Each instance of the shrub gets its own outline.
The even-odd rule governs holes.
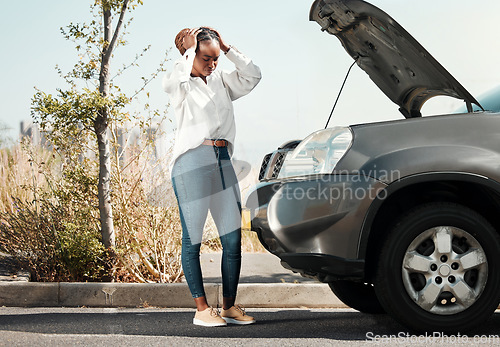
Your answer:
[[[75,281],[100,280],[105,274],[105,265],[108,258],[107,253],[98,238],[99,234],[91,224],[83,225],[76,225],[73,221],[74,214],[68,207],[61,204],[57,205],[46,199],[31,202],[27,202],[15,199],[15,212],[4,212],[0,214],[2,221],[0,228],[0,248],[20,263],[23,268],[29,269],[33,281]]]
[[[0,249],[14,257],[25,269],[31,272],[33,281],[93,281],[108,278],[111,265],[111,258],[100,242],[97,214],[95,208],[97,197],[95,191],[95,171],[85,159],[80,163],[66,160],[56,152],[31,146],[29,141],[23,141],[21,145],[9,150],[2,150],[2,179],[12,177],[12,183],[3,187],[1,203],[3,208],[0,213]]]
[[[159,156],[154,139],[158,137],[161,127],[146,122],[141,124],[142,131],[133,144],[129,144],[126,155],[118,150],[113,151],[113,185],[114,213],[116,236],[116,249],[122,273],[130,276],[132,280],[139,282],[179,282],[183,275],[181,265],[180,255],[181,251],[181,227],[175,199],[165,167],[168,157],[168,153]],[[128,278],[117,278],[124,281]]]

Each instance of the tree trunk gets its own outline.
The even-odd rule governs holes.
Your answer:
[[[111,197],[111,173],[110,146],[108,138],[108,122],[110,115],[110,109],[105,105],[99,112],[94,123],[94,130],[97,137],[99,157],[99,174],[98,189],[99,207],[102,241],[106,248],[115,248],[115,237]],[[113,50],[118,39],[120,30],[123,24],[123,19],[128,6],[129,0],[124,0],[118,23],[112,36],[112,21],[111,8],[108,2],[103,2],[103,10],[104,42],[101,57],[101,66],[99,78],[99,89],[101,96],[105,99],[109,97],[110,87],[110,62]]]
[[[101,110],[102,115],[98,117],[95,123],[95,131],[97,136],[99,159],[99,171],[98,194],[102,241],[106,248],[115,248],[115,238],[111,200],[111,185],[110,187],[111,177],[110,147],[107,132],[107,122],[106,120],[108,116],[106,110]]]

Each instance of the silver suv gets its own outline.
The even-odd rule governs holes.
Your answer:
[[[454,333],[471,329],[492,315],[500,301],[500,114],[484,111],[478,101],[390,16],[369,3],[359,0],[316,0],[311,7],[310,19],[318,23],[322,30],[338,38],[347,52],[389,98],[397,105],[405,119],[377,123],[328,128],[313,133],[301,141],[290,141],[265,157],[260,171],[260,181],[248,197],[247,206],[251,209],[252,227],[267,250],[279,257],[284,267],[327,283],[340,300],[359,311],[370,313],[386,312],[412,330]],[[439,94],[464,100],[467,113],[422,117],[420,111],[425,101]],[[481,111],[473,112],[473,105]]]

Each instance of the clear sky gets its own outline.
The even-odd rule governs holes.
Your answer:
[[[144,0],[144,4],[133,13],[134,21],[129,28],[128,45],[118,50],[113,65],[115,69],[133,58],[144,47],[151,44],[153,48],[129,76],[119,81],[126,91],[133,91],[140,83],[138,77],[148,75],[156,69],[164,51],[173,46],[174,37],[181,28],[205,25],[217,28],[228,43],[233,45],[250,57],[262,68],[263,80],[251,94],[235,102],[237,125],[236,155],[239,159],[254,162],[287,140],[302,138],[324,126],[346,72],[352,61],[336,38],[321,31],[318,24],[307,21],[312,0],[292,0],[282,1],[254,0],[250,1],[222,0],[203,1],[199,0]],[[84,22],[90,19],[89,7],[92,0],[26,0],[22,1],[4,1],[0,15],[1,45],[0,66],[2,79],[0,93],[1,97],[0,122],[13,129],[9,134],[16,138],[21,120],[30,120],[30,100],[36,87],[46,92],[54,93],[57,88],[65,88],[64,82],[59,78],[54,68],[56,64],[68,70],[77,59],[73,44],[62,37],[59,29],[71,22]],[[385,11],[403,26],[475,96],[500,85],[500,31],[498,27],[500,1],[484,0],[372,0],[373,4]],[[384,96],[362,70],[355,66],[347,83],[330,125],[341,125],[402,118],[395,105]],[[452,111],[458,106],[450,99],[437,98],[424,107],[424,115]],[[162,89],[158,79],[149,86],[152,104],[160,108],[169,101]],[[180,54],[174,48],[170,53],[169,69]],[[231,64],[223,58],[218,68],[231,69]]]

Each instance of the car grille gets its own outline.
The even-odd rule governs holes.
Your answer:
[[[263,180],[274,179],[278,177],[280,171],[286,156],[293,148],[287,148],[285,149],[278,149],[278,150],[268,154],[264,156],[259,174],[259,181]]]
[[[275,164],[274,162],[271,178],[277,178],[281,169],[282,166],[285,158],[288,151],[286,152],[278,152],[276,153]]]

